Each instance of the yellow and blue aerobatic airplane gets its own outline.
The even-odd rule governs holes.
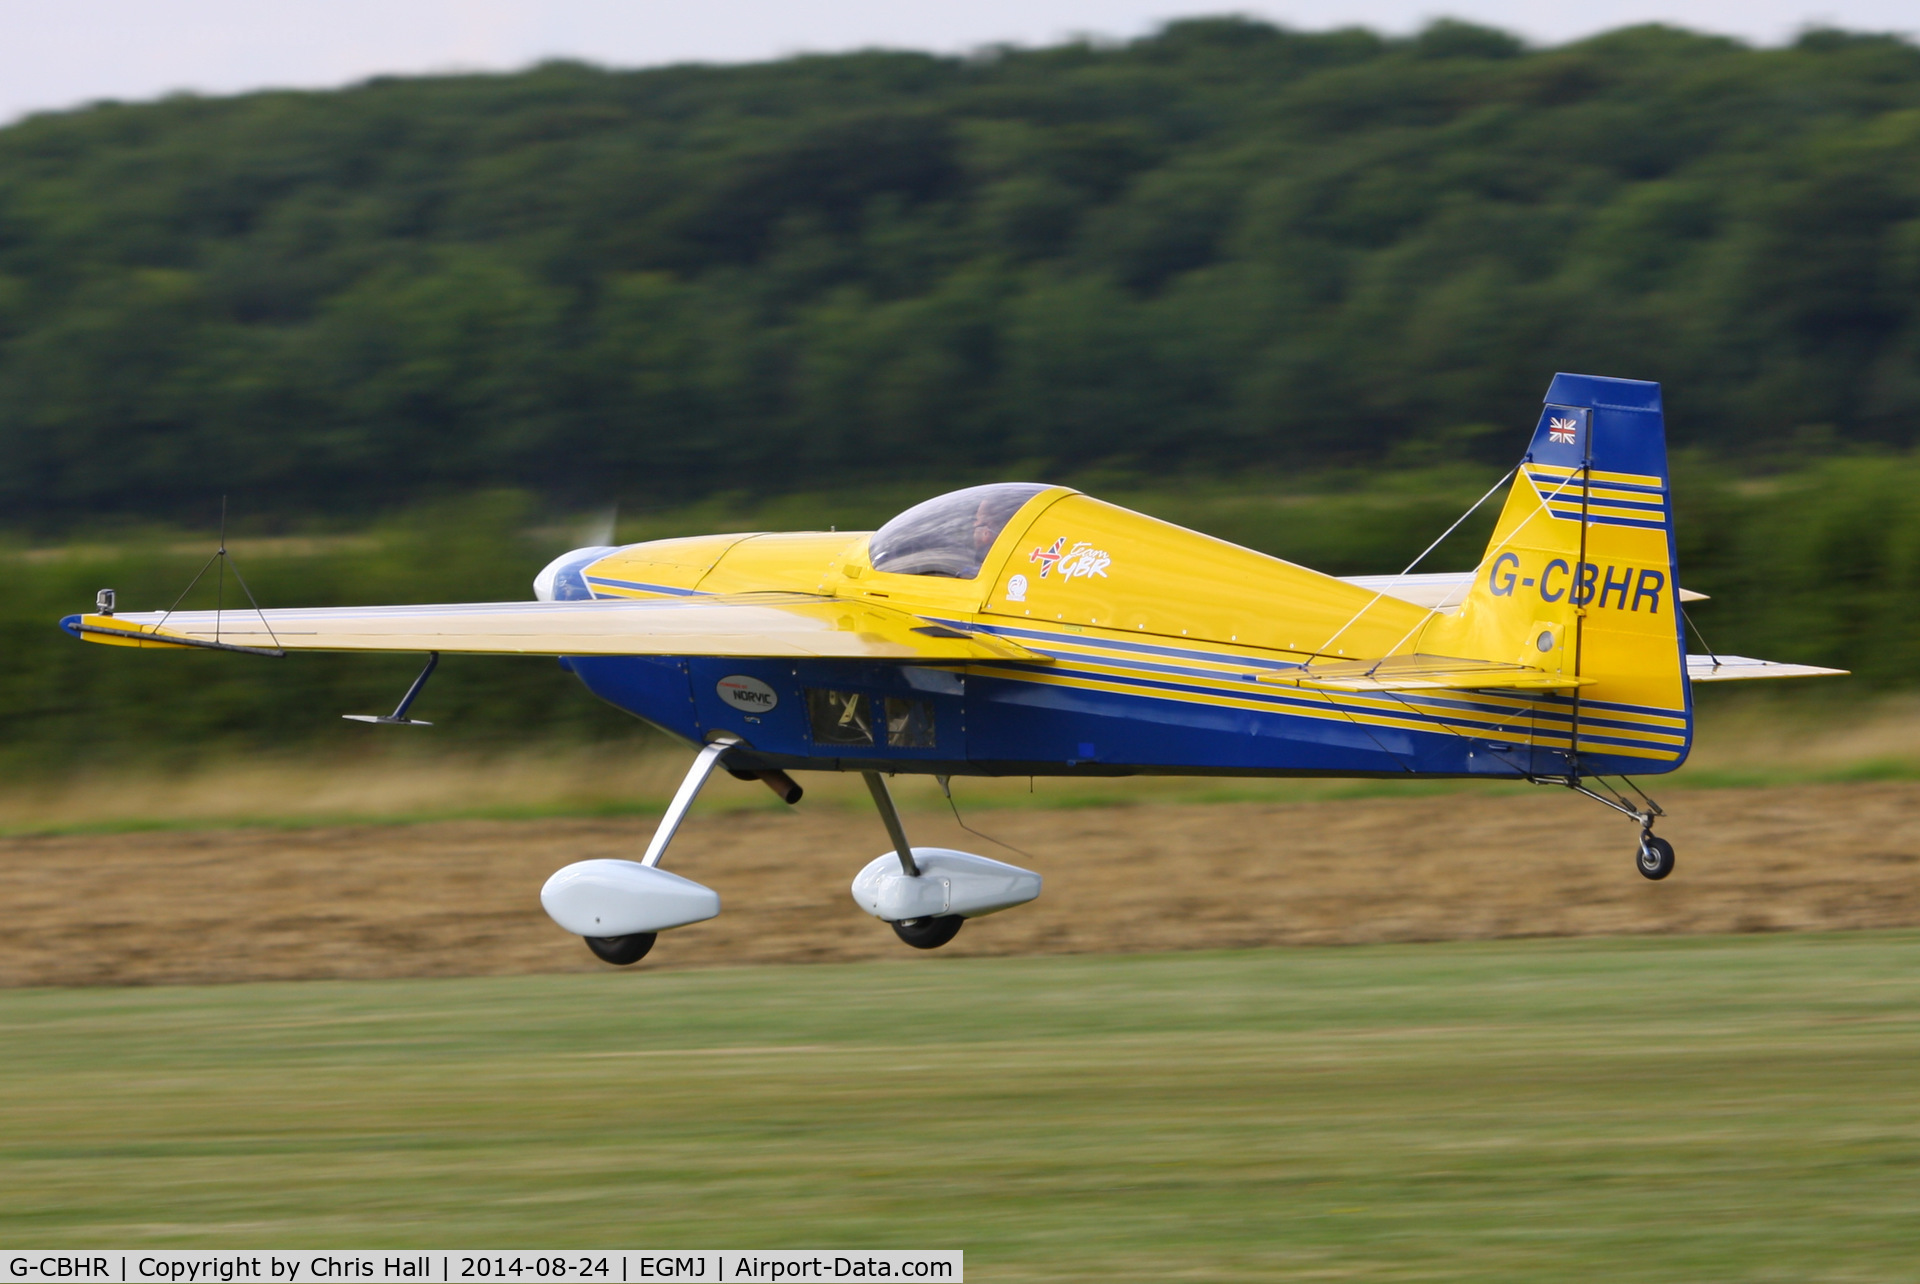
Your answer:
[[[573,550],[542,570],[533,602],[116,615],[106,591],[98,611],[61,622],[84,640],[133,647],[204,647],[277,655],[296,650],[422,651],[432,657],[394,714],[365,721],[400,723],[441,652],[555,655],[592,693],[701,748],[641,861],[585,860],[555,873],[541,893],[548,914],[609,963],[638,961],[661,931],[717,915],[717,893],[658,864],[693,799],[716,765],[798,800],[791,770],[861,771],[894,845],[854,879],[855,901],[916,948],[944,945],[966,920],[1032,900],[1041,890],[1037,873],[965,852],[910,845],[884,782],[886,774],[1489,777],[1566,785],[1638,822],[1637,869],[1653,880],[1672,871],[1673,847],[1651,832],[1659,807],[1602,779],[1668,773],[1687,759],[1693,731],[1691,682],[1837,673],[1841,671],[1687,652],[1676,567],[1660,387],[1652,382],[1558,374],[1486,550],[1473,572],[1338,579],[1052,485],[1000,484],[966,488],[911,507],[875,532],[726,534]]]

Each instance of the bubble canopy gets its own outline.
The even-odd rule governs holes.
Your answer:
[[[874,569],[894,573],[972,579],[979,573],[985,557],[1009,520],[1028,500],[1050,488],[1046,484],[1002,483],[965,488],[926,501],[906,510],[885,524],[869,541],[869,558]]]

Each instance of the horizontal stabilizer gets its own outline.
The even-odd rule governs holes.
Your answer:
[[[1262,673],[1261,682],[1312,689],[1358,692],[1441,690],[1568,690],[1593,683],[1593,678],[1580,678],[1523,665],[1410,654],[1377,661],[1344,661]],[[1748,657],[1688,655],[1688,676],[1694,682],[1846,675],[1846,670],[1773,662]]]
[[[1342,661],[1263,673],[1258,681],[1312,689],[1354,692],[1376,692],[1446,690],[1569,690],[1593,681],[1518,664],[1415,654],[1370,661]]]
[[[61,622],[84,640],[116,645],[157,648],[206,647],[274,654],[290,651],[389,651],[572,656],[641,655],[864,659],[939,662],[1001,660],[1046,663],[1051,659],[992,634],[963,631],[884,606],[808,594],[771,592],[656,600],[602,600],[191,612],[75,616]]]
[[[1774,662],[1749,657],[1726,655],[1700,655],[1688,654],[1687,659],[1688,678],[1694,682],[1846,675],[1849,671],[1822,667]]]

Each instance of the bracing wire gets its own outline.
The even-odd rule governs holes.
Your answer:
[[[271,625],[243,577],[237,564],[229,558],[228,560],[240,586],[246,594],[249,601],[276,648],[282,648]]]
[[[219,642],[224,604],[224,576],[229,560],[226,544],[228,498],[224,493],[222,497],[218,551],[219,564],[216,582],[215,642]]]
[[[1407,575],[1448,538],[1517,474],[1521,465],[1517,463],[1503,475],[1478,499],[1402,570],[1401,575]],[[1341,705],[1330,692],[1321,693],[1330,708],[1367,734],[1381,751],[1411,774],[1414,770],[1411,765],[1402,761],[1363,723],[1356,718],[1352,711]],[[1381,589],[1344,623],[1315,654],[1322,654],[1387,594]],[[1422,625],[1434,613],[1430,611],[1421,620]],[[1311,658],[1306,667],[1311,668]]]
[[[1525,461],[1524,459],[1506,473],[1484,494],[1417,557],[1408,566],[1402,574],[1407,574],[1467,520],[1490,498],[1512,479],[1519,472]],[[1417,633],[1441,609],[1437,605],[1428,609],[1413,626],[1387,650],[1386,655],[1390,656],[1403,644]],[[1485,552],[1473,572],[1476,577],[1491,558],[1496,557],[1518,533],[1520,528],[1516,527],[1507,537],[1491,547]],[[1334,636],[1328,640],[1327,647],[1350,627],[1385,594],[1383,589],[1348,620]],[[1542,501],[1549,500],[1568,487],[1579,473],[1565,479],[1548,494]],[[1410,703],[1395,693],[1387,693],[1397,702],[1406,707],[1417,716],[1426,716],[1415,711]],[[1467,733],[1441,720],[1440,725],[1465,738]],[[1351,711],[1341,710],[1354,725],[1362,725],[1352,716]],[[1376,661],[1375,666],[1376,670],[1380,661]],[[1336,702],[1328,701],[1338,707]]]
[[[1519,470],[1520,465],[1516,464],[1440,535],[1406,566],[1400,574],[1407,575],[1463,524],[1490,498],[1511,480]],[[1374,605],[1387,594],[1381,589],[1319,648],[1317,654],[1323,654]]]
[[[950,787],[950,777],[937,775],[936,779],[948,803],[957,824],[962,830],[1030,860],[1040,859],[1023,849],[988,835],[969,826],[960,815]]]
[[[1488,548],[1477,564],[1473,573],[1475,577],[1513,541],[1524,527],[1524,523],[1518,525],[1503,539]],[[1417,634],[1434,615],[1438,614],[1441,608],[1437,605],[1428,609],[1419,620],[1388,649],[1383,659],[1395,653],[1399,647]],[[1568,477],[1541,499],[1542,506],[1565,490],[1580,474],[1576,473]]]
[[[1718,656],[1691,618],[1690,613],[1686,611],[1684,604],[1676,604],[1676,608],[1680,613],[1682,618],[1713,663],[1717,668],[1721,662]]]
[[[206,570],[220,563],[216,587],[215,641],[218,642],[224,606],[224,572],[231,567],[237,581],[273,643],[274,649],[284,652],[271,625],[227,548],[227,497],[223,495],[222,500],[218,547],[152,627],[157,632],[178,608],[204,576]]]
[[[165,624],[168,617],[175,613],[180,605],[204,575],[205,570],[213,566],[214,562],[222,557],[224,550],[219,550],[207,560],[182,592],[161,616],[160,620],[153,626],[156,630]]]

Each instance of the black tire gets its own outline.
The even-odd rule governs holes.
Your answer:
[[[917,949],[928,950],[940,947],[951,941],[957,934],[965,921],[962,916],[947,915],[897,921],[891,924],[896,934],[903,942]]]
[[[1672,873],[1675,865],[1675,853],[1672,844],[1662,838],[1647,835],[1636,855],[1636,867],[1643,877],[1653,881],[1662,880]]]
[[[583,937],[584,941],[593,954],[606,963],[624,966],[638,962],[648,954],[656,940],[657,933],[639,933],[618,937]]]

